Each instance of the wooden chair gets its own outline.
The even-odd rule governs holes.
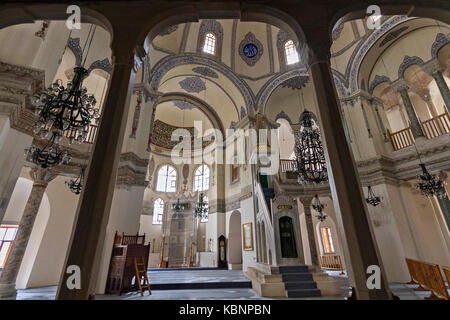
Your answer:
[[[136,273],[136,283],[139,288],[140,292],[140,295],[143,296],[143,292],[145,289],[145,287],[147,287],[149,294],[150,295],[151,295],[151,291],[149,282],[147,274],[147,266],[144,257],[140,256],[142,257],[136,257],[134,258],[134,262]]]

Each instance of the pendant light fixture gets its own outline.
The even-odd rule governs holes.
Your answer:
[[[199,194],[199,202],[197,202],[195,208],[194,207],[195,218],[199,218],[203,221],[206,217],[208,210],[208,204],[204,199],[205,196],[203,192]]]
[[[316,194],[313,200],[312,204],[312,208],[320,214],[316,216],[318,220],[322,222],[326,220],[327,216],[323,212],[324,207],[325,209],[325,205],[321,203],[317,194]]]
[[[71,179],[71,180],[65,182],[65,183],[74,194],[79,195],[81,192],[83,186],[84,180],[84,176],[85,168],[83,167],[82,166],[80,175],[75,179]]]
[[[96,100],[93,95],[88,95],[86,87],[83,87],[83,81],[89,72],[84,68],[89,52],[95,32],[96,26],[91,25],[83,51],[84,59],[82,65],[74,68],[74,75],[72,80],[68,82],[66,89],[63,85],[61,79],[57,79],[50,87],[39,95],[35,96],[33,103],[35,107],[35,112],[39,117],[34,129],[34,131],[37,135],[41,130],[57,130],[64,132],[69,131],[69,139],[71,144],[75,140],[81,143],[84,141],[89,131],[91,120],[99,117],[99,109],[95,108]]]
[[[320,132],[313,118],[313,115],[310,111],[306,110],[302,113],[300,120],[301,128],[296,134],[295,139],[295,144],[296,166],[298,174],[298,184],[313,183],[319,184],[328,181],[328,176],[324,151],[320,137]]]
[[[88,71],[84,67],[93,38],[95,32],[96,26],[91,25],[88,33],[83,51],[84,60],[81,66],[75,67],[73,80],[68,83],[66,89],[62,84],[62,80],[58,79],[46,90],[39,95],[35,96],[32,103],[35,107],[35,113],[38,117],[33,132],[40,135],[43,140],[51,134],[49,142],[41,149],[37,147],[32,147],[25,149],[25,155],[30,157],[32,162],[44,168],[55,166],[61,164],[64,160],[67,164],[71,159],[67,155],[67,151],[63,152],[59,151],[58,145],[63,135],[69,138],[69,144],[73,143],[76,139],[80,144],[85,140],[89,131],[91,120],[99,117],[99,113],[97,108],[95,108],[96,101],[93,95],[88,95],[86,88],[82,86],[84,78],[88,75]],[[90,37],[89,46],[85,52]],[[63,52],[62,57],[64,55],[67,45]]]
[[[429,198],[435,196],[440,199],[446,198],[448,196],[445,188],[446,184],[446,180],[442,173],[434,174],[429,173],[425,165],[422,161],[420,154],[417,148],[416,144],[414,144],[417,153],[419,158],[419,165],[422,171],[422,173],[415,178],[419,181],[415,185],[416,189],[420,191],[423,196]]]
[[[53,132],[51,137],[47,143],[42,149],[38,147],[32,146],[29,148],[25,149],[25,156],[30,156],[32,162],[44,168],[50,168],[58,165],[64,162],[68,164],[71,160],[71,157],[69,156],[67,151],[61,151],[56,141],[61,137],[55,132]]]
[[[368,197],[366,198],[366,202],[371,205],[375,207],[379,205],[381,203],[381,199],[380,197],[375,195],[373,191],[371,186],[368,186]]]

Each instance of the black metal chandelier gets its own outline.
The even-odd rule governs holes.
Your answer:
[[[65,183],[74,194],[79,195],[81,192],[83,186],[84,180],[84,176],[85,168],[81,168],[81,172],[79,176],[75,179],[71,179],[71,180],[65,182]]]
[[[92,119],[98,120],[99,116],[99,109],[95,108],[96,100],[94,96],[87,94],[87,90],[83,85],[84,78],[88,75],[88,71],[82,67],[75,67],[73,80],[68,83],[66,88],[62,85],[62,81],[58,79],[46,90],[39,95],[35,96],[33,103],[35,107],[35,112],[39,117],[34,129],[35,135],[43,131],[45,132],[57,130],[64,132],[69,132],[67,136],[72,144],[75,140],[81,144],[87,136]]]
[[[422,170],[422,174],[418,175],[416,179],[418,180],[416,187],[425,197],[431,197],[435,196],[441,199],[447,197],[447,193],[445,188],[446,182],[444,178],[441,173],[437,174],[430,174],[425,165],[426,164],[420,163],[420,166]]]
[[[207,203],[204,199],[205,196],[204,193],[200,193],[199,197],[199,201],[196,205],[194,209],[195,217],[197,218],[201,218],[201,220],[204,220],[205,219],[208,212],[208,201]]]
[[[324,207],[325,209],[325,205],[321,203],[317,194],[316,194],[314,198],[312,203],[312,207],[315,211],[319,212],[319,215],[316,216],[318,220],[319,220],[322,222],[326,220],[327,216],[323,212]]]
[[[322,183],[328,181],[328,177],[325,157],[324,152],[320,138],[320,131],[313,119],[313,114],[306,110],[302,114],[300,120],[301,129],[296,134],[295,151],[296,159],[294,164],[297,169],[298,175],[298,184],[311,183]]]
[[[66,151],[61,151],[57,143],[54,143],[61,137],[55,132],[53,132],[51,137],[47,143],[42,149],[38,147],[31,146],[30,148],[25,149],[25,156],[30,156],[32,162],[44,168],[49,168],[60,164],[64,162],[68,164],[71,160],[71,158]]]
[[[180,211],[184,211],[185,207],[180,202],[180,198],[178,198],[177,201],[177,203],[172,206],[172,209],[177,213],[182,212]]]
[[[375,195],[373,191],[371,186],[368,186],[368,197],[366,198],[366,202],[371,205],[375,207],[381,203],[381,199],[380,197]]]

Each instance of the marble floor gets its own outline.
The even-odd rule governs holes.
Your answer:
[[[166,269],[162,271],[154,270],[150,270],[148,273],[148,277],[151,284],[176,283],[191,283],[220,282],[247,282],[250,280],[243,274],[242,270],[182,270],[166,271]]]
[[[149,296],[147,291],[142,298],[138,292],[127,293],[120,296],[116,295],[96,295],[96,300],[179,300],[183,299],[190,300],[244,300],[248,299],[261,300],[272,300],[268,298],[259,297],[257,293],[251,289],[247,288],[227,288],[223,289],[206,289],[168,290],[153,290],[151,295]],[[185,271],[181,270],[173,271],[156,271],[150,270],[149,275],[150,283],[181,283],[204,282],[217,282],[248,281],[240,270],[205,270]],[[17,297],[18,300],[52,300],[55,298],[57,287],[55,286],[18,290]],[[429,292],[420,292],[412,290],[417,286],[398,283],[390,283],[391,291],[402,300],[422,300],[429,295]],[[327,297],[303,298],[294,298],[301,300],[343,300],[346,295],[348,286],[348,281],[346,275],[339,275],[339,272],[329,272],[329,275],[336,278],[340,283],[342,294],[341,296]]]

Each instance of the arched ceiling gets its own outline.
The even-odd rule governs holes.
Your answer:
[[[196,106],[194,104],[181,100],[174,100],[161,103],[157,106],[155,116],[155,120],[159,120],[172,126],[181,128],[188,127],[194,127],[194,121],[201,121],[204,129],[209,129],[213,127],[213,125],[206,115]]]

